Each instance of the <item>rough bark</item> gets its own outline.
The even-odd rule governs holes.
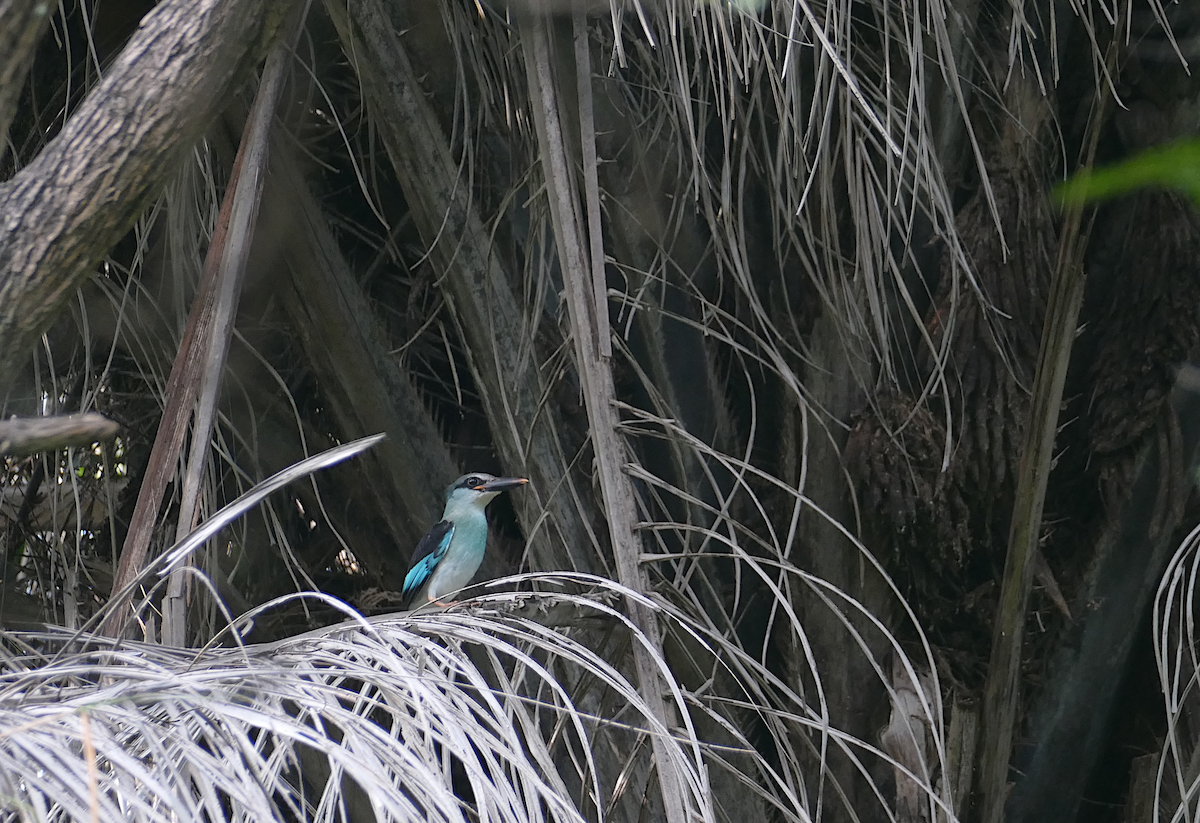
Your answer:
[[[98,261],[122,237],[174,173],[190,149],[274,41],[288,4],[277,0],[168,0],[151,12],[106,75],[56,137],[37,158],[0,189],[0,383],[8,381],[27,356],[31,346]]]
[[[848,369],[838,367],[844,352],[835,321],[824,315],[817,321],[808,343],[814,367],[804,385],[831,419],[820,419],[812,409],[799,412],[810,416],[804,493],[813,504],[805,507],[798,523],[795,563],[858,601],[887,623],[890,606],[887,594],[858,550],[833,523],[854,523],[854,511],[847,487],[831,479],[844,477],[845,425],[861,409],[866,397]],[[795,593],[796,608],[810,641],[815,668],[810,669],[802,651],[794,649],[790,663],[796,691],[822,695],[831,726],[863,740],[871,740],[887,717],[879,713],[886,700],[885,688],[872,667],[872,659],[883,659],[886,647],[861,619],[843,614],[819,591],[806,586]],[[813,744],[827,746],[830,786],[824,800],[833,821],[884,819],[873,808],[872,788],[856,764],[839,750],[836,740],[824,739]],[[853,632],[859,631],[870,648],[860,649]]]

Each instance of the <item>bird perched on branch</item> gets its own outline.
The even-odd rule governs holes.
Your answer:
[[[444,606],[443,598],[467,585],[478,569],[485,554],[488,526],[485,511],[487,504],[501,492],[526,484],[525,478],[496,477],[482,472],[475,472],[460,477],[446,490],[446,503],[442,518],[419,542],[415,550],[403,585],[402,596],[405,608],[411,609],[429,602]]]

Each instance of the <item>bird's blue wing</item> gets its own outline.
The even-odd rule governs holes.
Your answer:
[[[414,551],[408,572],[403,585],[402,597],[407,604],[428,580],[449,547],[454,530],[454,524],[446,519],[434,525],[430,530],[419,542]]]

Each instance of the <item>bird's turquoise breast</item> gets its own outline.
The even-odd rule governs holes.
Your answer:
[[[481,564],[486,550],[487,532],[486,516],[474,506],[468,506],[458,513],[447,508],[446,518],[455,524],[454,532],[448,549],[436,567],[428,584],[427,595],[429,599],[438,600],[469,584]]]

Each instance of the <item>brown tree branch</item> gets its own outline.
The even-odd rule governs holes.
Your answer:
[[[183,158],[278,35],[287,5],[283,0],[167,0],[150,12],[103,80],[37,159],[0,188],[0,365],[0,383],[8,380],[26,357],[32,344],[50,325],[58,311],[103,255],[120,239],[175,172]]]
[[[98,441],[105,441],[115,437],[119,425],[97,413],[86,413],[51,417],[34,417],[16,418],[0,421],[0,455],[26,455],[71,446],[86,446]]]

